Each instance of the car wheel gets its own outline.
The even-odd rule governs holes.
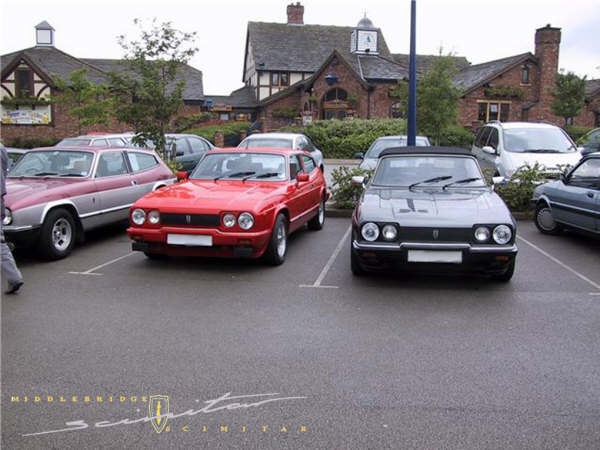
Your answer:
[[[358,257],[352,249],[351,250],[351,270],[353,275],[359,277],[357,276],[362,276],[366,273],[362,266],[361,265],[358,259]]]
[[[496,281],[502,282],[506,282],[510,281],[514,274],[515,269],[515,265],[516,259],[513,259],[504,273],[500,275],[494,275],[493,278]]]
[[[308,228],[311,230],[322,230],[325,220],[325,201],[323,198],[320,204],[319,203],[318,211],[317,215],[308,222]]]
[[[534,219],[535,224],[539,231],[545,234],[557,234],[561,229],[560,225],[555,221],[552,215],[551,210],[546,203],[540,203],[536,208]]]
[[[49,211],[41,228],[40,241],[39,243],[40,251],[45,258],[49,260],[57,260],[68,256],[71,252],[77,237],[77,230],[74,218],[67,210],[60,208]]]
[[[265,259],[267,263],[274,266],[283,264],[284,263],[287,251],[287,220],[285,214],[279,214],[276,219],[272,232],[268,247],[265,253]]]

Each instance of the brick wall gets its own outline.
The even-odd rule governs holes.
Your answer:
[[[261,111],[259,119],[262,123],[263,131],[273,131],[285,126],[290,125],[295,123],[295,119],[291,118],[273,117],[273,111],[280,109],[286,109],[295,108],[300,112],[302,108],[301,100],[302,96],[299,91],[296,91],[289,95],[288,95],[273,103],[264,107]]]

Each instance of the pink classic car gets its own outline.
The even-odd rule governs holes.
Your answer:
[[[48,259],[59,259],[68,255],[77,241],[81,241],[85,232],[96,227],[128,219],[128,208],[139,198],[149,192],[172,183],[176,180],[172,172],[154,151],[124,148],[62,147],[53,147],[32,150],[26,153],[11,169],[8,176],[5,200],[6,216],[2,225],[7,240],[19,245],[37,245],[42,255]]]

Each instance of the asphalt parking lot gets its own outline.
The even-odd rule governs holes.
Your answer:
[[[96,232],[67,259],[47,264],[22,251],[17,256],[27,282],[20,294],[2,299],[2,435],[4,448],[321,448],[325,449],[408,448],[600,448],[600,241],[572,234],[543,237],[530,221],[519,223],[517,272],[511,283],[501,285],[481,278],[378,275],[355,279],[349,270],[349,219],[328,219],[322,232],[300,231],[290,239],[287,261],[281,267],[266,267],[257,262],[191,259],[147,260],[142,253],[130,253],[130,242],[119,226]],[[177,415],[159,435],[149,423],[134,421],[148,415],[149,395],[169,395],[169,411]]]

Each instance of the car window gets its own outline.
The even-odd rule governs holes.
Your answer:
[[[148,169],[157,165],[158,163],[154,155],[146,153],[132,152],[127,152],[127,156],[131,167],[134,172],[141,171]]]
[[[574,170],[570,176],[570,181],[574,182],[581,181],[595,181],[600,180],[600,158],[593,158],[585,161]]]
[[[94,154],[89,152],[58,150],[56,151],[31,151],[25,154],[11,169],[9,173],[9,177],[13,177],[56,176],[83,177],[88,176],[92,165]]]
[[[522,153],[530,152],[559,153],[575,152],[576,150],[574,146],[563,130],[557,127],[537,127],[535,128],[511,128],[505,129],[503,133],[504,143],[503,148],[508,151]]]
[[[202,158],[189,178],[197,180],[234,179],[240,180],[281,181],[286,181],[285,158],[283,155],[258,153],[248,153],[236,151],[235,153],[208,153]]]
[[[304,168],[305,172],[310,173],[315,169],[315,164],[312,158],[306,155],[303,155]]]
[[[292,148],[293,143],[293,139],[279,138],[259,137],[253,138],[246,138],[238,147],[245,148]]]
[[[297,176],[297,174],[301,172],[301,165],[297,155],[293,155],[290,159],[290,178],[291,180],[295,180]]]
[[[55,146],[89,146],[92,140],[88,139],[71,138],[67,138],[62,140]]]
[[[492,130],[492,127],[484,127],[479,140],[477,147],[481,148],[487,145],[487,142],[489,137]]]
[[[97,140],[93,140],[91,145],[93,146],[100,147],[108,146],[108,143],[106,139],[95,139]]]
[[[120,175],[126,174],[128,173],[122,151],[114,152],[105,152],[101,154],[98,160],[98,164],[96,172],[96,178]]]
[[[178,137],[180,138],[176,138],[175,142],[176,146],[176,152],[179,156],[192,154],[187,140],[183,137]]]
[[[309,151],[312,152],[316,150],[317,148],[314,144],[312,140],[307,136],[305,136],[306,141],[307,140],[309,148]]]
[[[306,138],[302,136],[301,136],[297,138],[296,145],[298,149],[305,151],[309,151],[309,153],[312,149],[310,147]]]
[[[188,142],[191,148],[192,153],[203,153],[209,150],[209,147],[202,139],[198,138],[188,138]]]
[[[499,142],[499,134],[497,129],[496,128],[492,128],[490,136],[488,141],[488,145],[492,147],[493,149],[497,150]]]
[[[118,147],[123,147],[125,146],[125,142],[120,138],[109,138],[108,140],[111,146]]]

